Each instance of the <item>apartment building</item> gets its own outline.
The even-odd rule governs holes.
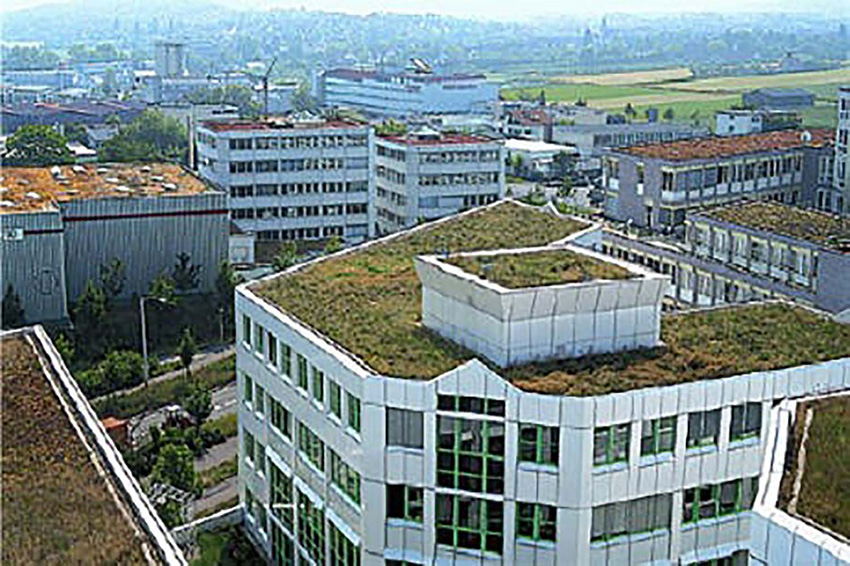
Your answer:
[[[821,205],[823,209],[850,216],[850,85],[839,88],[838,115],[838,122],[835,137],[835,150],[833,163],[832,190],[825,191]]]
[[[607,217],[644,228],[657,229],[671,229],[683,223],[688,210],[707,205],[720,204],[746,197],[769,199],[791,204],[812,206],[816,199],[819,177],[818,168],[821,156],[832,153],[833,133],[826,130],[782,131],[731,137],[718,137],[636,146],[606,151],[603,165],[603,183],[606,193],[605,212]]]
[[[360,242],[373,236],[375,223],[375,182],[371,166],[374,150],[374,135],[370,126],[334,120],[282,118],[250,121],[224,121],[204,123],[197,128],[197,146],[200,175],[228,193],[231,218],[241,230],[255,233],[258,241],[316,241],[338,236],[347,244]]]
[[[503,142],[473,135],[443,133],[427,128],[422,128],[406,135],[377,137],[375,166],[376,174],[376,214],[379,233],[388,233],[411,227],[424,220],[433,220],[481,205],[493,203],[505,195],[505,154]]]
[[[838,216],[768,201],[739,201],[731,204],[696,210],[685,217],[685,241],[630,237],[622,232],[607,229],[603,236],[602,251],[612,256],[644,265],[658,272],[672,275],[668,296],[680,305],[710,306],[773,298],[789,300],[820,309],[843,321],[850,321],[850,289],[847,282],[850,275],[850,223]]]
[[[850,395],[841,393],[832,395],[817,395],[800,399],[787,399],[771,410],[762,480],[754,509],[754,524],[750,563],[756,566],[790,566],[800,564],[815,566],[850,566],[850,528],[846,514],[848,499],[845,487],[847,467],[835,464],[847,460],[848,454],[845,440],[850,432]]]
[[[443,75],[430,72],[385,72],[373,69],[338,68],[319,72],[315,77],[314,90],[322,104],[329,107],[350,107],[372,115],[402,117],[436,113],[459,113],[484,112],[492,109],[498,98],[498,85],[487,81],[483,74],[459,74]]]
[[[779,303],[661,315],[665,276],[582,248],[599,239],[599,227],[507,200],[400,233],[238,288],[237,372],[239,391],[239,488],[249,534],[275,564],[393,566],[436,564],[475,565],[747,565],[755,497],[765,451],[770,409],[777,399],[850,388],[850,330],[810,310]]]

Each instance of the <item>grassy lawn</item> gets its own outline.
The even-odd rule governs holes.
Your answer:
[[[742,92],[759,88],[790,88],[799,87],[808,89],[817,85],[831,84],[837,89],[838,85],[850,82],[850,67],[823,71],[778,74],[708,78],[684,82],[670,83],[660,85],[661,88],[671,88],[679,90],[691,90],[707,92]]]
[[[257,552],[242,530],[237,527],[225,530],[202,533],[198,535],[198,541],[199,557],[191,562],[191,566],[268,566]]]
[[[817,103],[812,107],[801,109],[800,114],[802,118],[804,127],[817,128],[826,128],[833,129],[837,127],[837,103],[815,102]]]
[[[194,519],[199,519],[205,517],[210,516],[222,510],[231,508],[235,506],[239,503],[239,499],[238,495],[230,499],[226,500],[215,506],[195,514]]]
[[[217,429],[226,439],[237,435],[238,431],[238,422],[237,415],[234,413],[220,417],[217,419],[206,421],[201,428],[212,431]]]
[[[178,403],[187,391],[190,382],[181,377],[166,381],[152,384],[145,388],[126,395],[107,398],[94,404],[94,408],[100,417],[113,416],[120,418],[128,418],[148,410],[157,409],[167,405]],[[219,388],[235,380],[235,355],[205,367],[193,373],[191,379],[199,382],[212,389]]]
[[[214,467],[200,473],[201,480],[204,488],[208,488],[218,484],[227,479],[236,476],[238,472],[238,461],[235,455],[232,458]]]
[[[619,99],[655,94],[655,90],[634,86],[601,85],[591,84],[561,84],[549,83],[544,85],[519,88],[504,89],[501,94],[508,100],[512,100],[521,98],[536,99],[541,89],[545,91],[547,101],[557,101],[573,103],[580,99],[588,101],[592,107],[594,101],[610,99]]]

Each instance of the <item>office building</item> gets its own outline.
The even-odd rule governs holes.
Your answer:
[[[376,178],[376,214],[379,232],[387,233],[414,226],[419,222],[435,219],[502,199],[505,191],[505,154],[502,142],[474,135],[441,133],[427,128],[421,128],[406,135],[377,137],[375,162]]]
[[[796,129],[801,125],[802,121],[798,113],[793,111],[767,110],[720,110],[715,113],[715,134],[721,136],[742,135],[787,129]]]
[[[228,224],[226,195],[211,189],[197,177],[175,164],[86,164],[37,168],[4,167],[0,205],[3,293],[10,284],[21,300],[27,322],[67,320],[71,305],[84,290],[88,281],[100,282],[100,268],[117,258],[125,265],[126,278],[122,298],[146,293],[152,280],[164,272],[170,273],[180,253],[188,254],[193,265],[201,266],[197,290],[213,291],[221,260],[227,257]]]
[[[838,122],[836,131],[832,181],[832,190],[825,191],[823,209],[834,211],[841,214],[850,216],[850,85],[839,88],[838,115]]]
[[[488,82],[485,76],[480,74],[460,74],[444,75],[409,71],[393,72],[340,68],[319,72],[315,78],[315,91],[322,104],[329,107],[350,107],[372,115],[402,117],[436,113],[465,113],[490,111],[498,98],[498,85]]]
[[[807,90],[800,88],[760,88],[743,94],[742,99],[744,106],[759,109],[763,108],[772,109],[792,109],[814,106],[815,95]]]
[[[581,248],[599,240],[599,227],[508,201],[431,223],[238,287],[239,487],[249,533],[275,563],[393,566],[415,564],[584,566],[746,564],[751,537],[752,508],[765,451],[770,409],[775,400],[850,387],[850,329],[803,308],[777,303],[662,315],[661,301],[667,277]]]
[[[603,185],[606,192],[605,213],[608,218],[651,229],[671,229],[683,223],[687,211],[706,205],[725,203],[745,197],[769,199],[796,205],[813,206],[818,190],[820,156],[832,154],[833,134],[826,130],[805,131],[780,131],[743,136],[717,137],[636,146],[606,151],[603,164]]]
[[[241,230],[255,233],[258,241],[322,241],[335,236],[347,244],[357,243],[374,236],[375,218],[375,180],[370,166],[375,146],[373,131],[368,125],[315,118],[282,118],[264,120],[207,122],[197,127],[197,146],[200,175],[229,194],[230,217]]]
[[[513,139],[506,139],[505,144],[507,158],[514,175],[535,179],[555,179],[562,180],[564,176],[576,169],[579,158],[579,151],[574,147],[533,140]]]

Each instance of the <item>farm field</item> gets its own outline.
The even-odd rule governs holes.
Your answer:
[[[506,99],[511,100],[523,98],[536,98],[541,90],[545,91],[547,100],[573,103],[580,99],[588,101],[591,106],[599,106],[593,102],[611,99],[618,99],[630,97],[656,95],[657,91],[652,89],[638,86],[623,86],[588,84],[561,84],[549,83],[544,85],[522,88],[510,88],[502,90],[502,96]]]
[[[741,92],[758,88],[768,88],[773,87],[790,88],[795,87],[808,88],[817,87],[821,85],[835,85],[836,90],[839,84],[850,82],[850,66],[844,68],[822,71],[749,76],[723,77],[712,78],[672,83],[659,84],[658,87],[673,90],[678,90],[708,92]]]
[[[684,80],[693,77],[690,69],[686,67],[679,68],[604,74],[559,76],[552,79],[553,83],[576,83],[615,86],[644,85]]]

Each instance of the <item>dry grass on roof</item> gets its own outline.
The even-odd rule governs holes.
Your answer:
[[[456,367],[473,357],[468,351],[437,336],[421,326],[421,285],[414,268],[413,258],[420,254],[541,246],[566,237],[588,226],[583,222],[558,218],[535,209],[509,201],[399,236],[386,242],[362,248],[346,255],[319,262],[291,274],[254,285],[252,289],[261,296],[343,346],[379,373],[408,378],[432,378]]]
[[[534,392],[582,396],[596,395],[726,377],[753,372],[780,369],[850,356],[850,325],[842,325],[805,309],[777,303],[768,303],[680,314],[662,317],[662,336],[665,346],[649,350],[587,356],[578,359],[528,365],[500,372],[519,388]]]
[[[97,565],[148,565],[135,530],[119,508],[104,478],[99,476],[90,456],[62,409],[42,371],[32,346],[22,338],[2,339],[2,456],[0,460],[3,505],[2,538],[2,563],[12,565],[64,566],[74,564]]]

